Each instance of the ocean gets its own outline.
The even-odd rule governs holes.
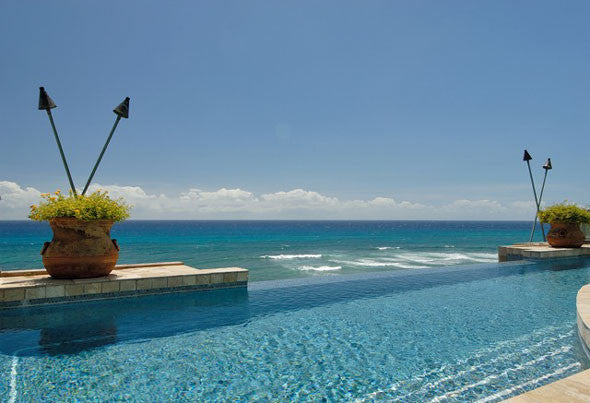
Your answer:
[[[182,261],[188,265],[200,268],[239,266],[250,270],[250,280],[254,281],[407,269],[418,270],[428,268],[464,264],[497,262],[497,246],[525,241],[529,239],[531,223],[519,221],[275,221],[131,221],[113,225],[112,235],[121,247],[119,263]],[[52,239],[49,224],[26,221],[0,221],[0,270],[42,268],[40,251],[44,242]]]

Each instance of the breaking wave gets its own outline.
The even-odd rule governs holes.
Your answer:
[[[392,267],[412,269],[415,268],[426,268],[430,266],[424,266],[408,264],[402,262],[390,260],[380,259],[382,260],[372,259],[359,259],[357,260],[329,260],[332,262],[341,264],[349,266],[364,267]]]
[[[468,263],[491,263],[497,261],[497,256],[492,253],[451,253],[429,252],[416,252],[412,253],[398,253],[394,254],[389,257],[362,258],[354,259],[332,259],[331,262],[347,266],[372,268],[370,267],[381,268],[392,267],[410,269],[416,269],[440,266],[445,266]]]
[[[323,256],[320,254],[281,254],[279,255],[264,255],[259,257],[263,258],[277,260],[282,260],[303,259],[311,259],[320,258]]]
[[[331,271],[338,270],[342,269],[342,266],[320,266],[316,267],[312,266],[300,266],[296,269],[304,271]]]

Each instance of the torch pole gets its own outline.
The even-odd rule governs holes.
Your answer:
[[[67,174],[71,189],[75,197],[77,197],[76,189],[71,175],[61,143],[55,126],[51,111],[51,109],[46,109],[53,131],[55,139],[57,143],[62,160],[65,169]]]
[[[121,115],[117,115],[117,117],[104,146],[95,164],[93,169],[83,190],[82,195],[85,195],[86,191],[87,191],[89,186],[105,152],[107,148],[116,129],[118,124],[121,119]]]
[[[533,177],[530,165],[530,163],[528,160],[526,161],[531,181],[533,191],[534,195],[537,212],[538,214],[539,209],[539,205]],[[535,216],[529,242],[532,242],[534,236],[535,228],[536,230],[537,218],[537,213]]]
[[[546,170],[545,168],[545,172],[541,190],[540,192],[538,201],[537,206],[537,217],[540,210],[541,202],[548,172],[547,168]],[[542,230],[543,240],[545,243],[546,239],[544,231],[543,223],[541,221],[540,225]]]

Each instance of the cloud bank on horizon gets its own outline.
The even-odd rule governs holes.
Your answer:
[[[342,200],[336,197],[327,196],[315,191],[296,189],[256,195],[246,190],[221,188],[214,191],[208,191],[192,188],[174,195],[148,193],[141,186],[97,185],[90,186],[90,191],[106,189],[113,198],[122,197],[133,206],[132,218],[139,219],[394,219],[417,219],[482,220],[531,219],[531,211],[534,215],[534,203],[530,201],[518,201],[507,203],[487,199],[479,200],[458,199],[449,203],[438,205],[430,205],[406,201],[399,201],[391,197],[377,196],[368,200]],[[25,187],[11,181],[0,181],[0,219],[26,219],[30,205],[39,202],[41,192],[33,187]]]

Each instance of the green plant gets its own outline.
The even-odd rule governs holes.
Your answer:
[[[47,193],[41,195],[44,200],[38,205],[31,205],[29,218],[36,221],[47,221],[54,218],[71,217],[85,221],[102,220],[112,220],[116,222],[126,220],[129,216],[129,211],[131,207],[122,199],[112,199],[108,196],[108,192],[97,191],[87,196],[83,195],[74,196],[74,195],[65,196],[58,190],[54,195]]]
[[[564,201],[564,202],[555,204],[539,211],[538,216],[542,223],[553,223],[558,222],[582,224],[583,223],[590,223],[590,210],[580,207],[575,204]]]

